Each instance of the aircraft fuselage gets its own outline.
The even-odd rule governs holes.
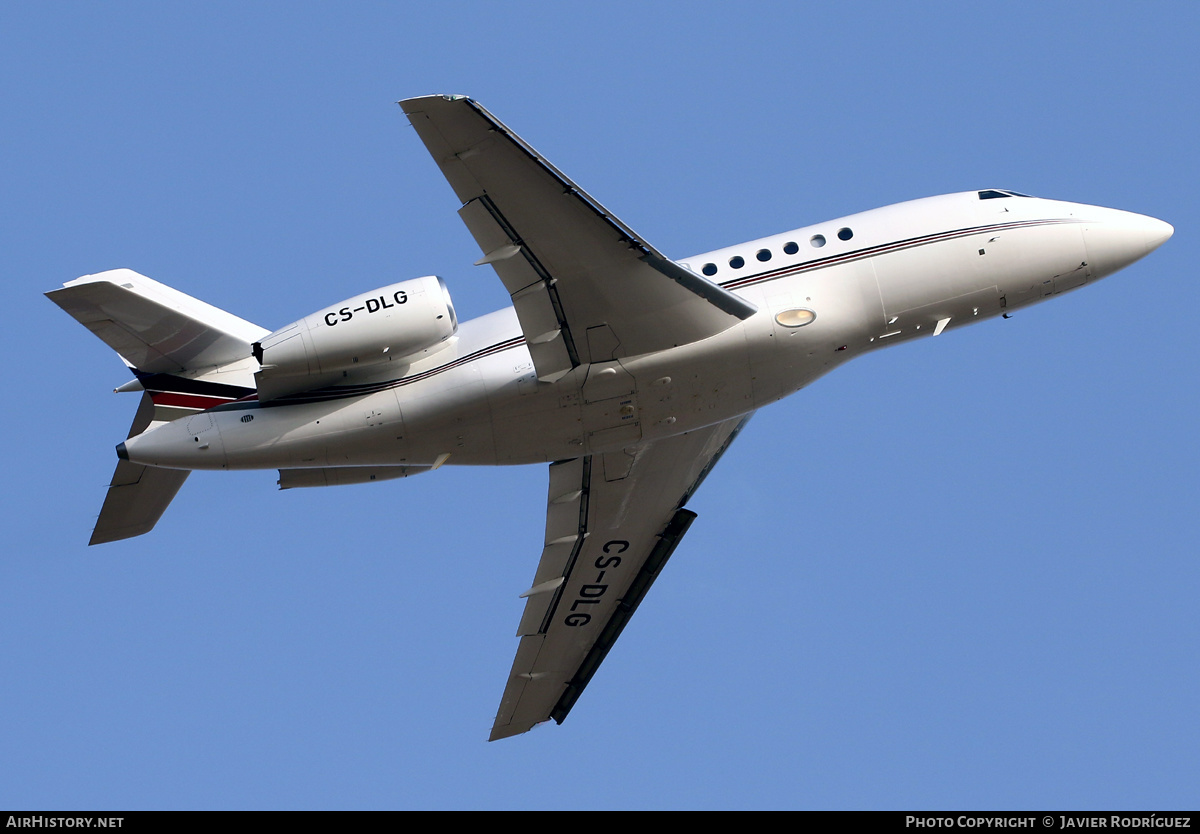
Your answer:
[[[178,469],[308,469],[348,467],[526,464],[611,452],[747,414],[799,390],[842,363],[866,352],[1000,315],[1100,279],[1152,251],[1172,233],[1170,225],[1144,215],[985,190],[928,198],[881,208],[688,258],[679,262],[756,305],[759,312],[710,338],[662,351],[580,366],[554,382],[538,382],[517,318],[511,307],[464,323],[443,348],[407,366],[384,365],[375,376],[271,402],[237,401],[162,425],[127,441],[118,450],[131,462]]]

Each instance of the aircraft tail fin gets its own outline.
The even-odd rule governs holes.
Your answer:
[[[126,268],[81,277],[45,295],[118,353],[137,378],[115,390],[120,391],[149,391],[157,408],[153,420],[167,421],[255,393],[254,372],[259,369],[250,346],[269,331]]]
[[[89,543],[93,545],[134,537],[150,531],[156,524],[190,473],[186,470],[163,469],[123,461],[118,461]],[[143,432],[159,421],[154,420],[155,408],[152,395],[146,391],[143,395],[128,435],[132,437]]]
[[[259,363],[252,357],[251,344],[269,333],[264,329],[128,269],[118,269],[81,277],[45,295],[118,353],[137,378],[115,390],[144,392],[128,436],[139,434],[154,426],[255,392],[254,373]],[[188,471],[154,468],[119,460],[89,544],[96,544],[140,535],[153,528],[186,479]]]

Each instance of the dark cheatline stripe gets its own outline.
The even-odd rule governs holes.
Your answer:
[[[421,381],[493,354],[523,345],[526,341],[522,335],[476,351],[447,363],[411,376],[377,382],[328,387],[284,396],[265,403],[259,403],[254,392],[248,389],[204,383],[192,383],[198,386],[208,386],[240,392],[229,398],[238,400],[215,406],[222,409],[236,409],[319,402],[363,396]],[[1079,222],[1073,218],[1019,221],[962,228],[877,245],[734,279],[720,284],[723,289],[732,290],[887,253],[978,234],[1029,227]],[[185,383],[194,382],[164,375],[153,375]]]
[[[328,401],[363,396],[421,381],[487,356],[523,345],[526,341],[522,335],[487,347],[423,372],[406,377],[375,382],[329,387],[291,394],[266,402],[261,403],[250,397],[222,406],[222,410],[237,410],[242,408],[267,407]]]
[[[1079,222],[1074,219],[1049,219],[1045,220],[1030,220],[963,228],[882,244],[816,259],[806,262],[730,280],[720,284],[723,288],[732,290],[835,265],[847,263],[888,253],[972,235],[1029,227]]]
[[[165,406],[189,408],[200,410],[204,410],[228,403],[228,399],[224,398],[204,397],[191,394],[164,392],[151,392],[151,399],[156,406]]]
[[[136,377],[144,389],[152,393],[157,392],[185,393],[217,398],[225,400],[234,400],[255,393],[255,389],[239,386],[194,380],[163,373],[146,373],[133,369]]]

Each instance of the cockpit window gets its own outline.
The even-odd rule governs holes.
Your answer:
[[[985,190],[977,192],[980,200],[1014,197],[1031,197],[1029,195],[1013,191],[1003,190]]]

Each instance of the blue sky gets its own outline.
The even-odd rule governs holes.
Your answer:
[[[387,4],[9,4],[0,8],[0,241],[9,405],[4,414],[10,492],[0,508],[6,546],[0,572],[0,806],[66,808],[1195,808],[1200,784],[1198,486],[1195,244],[1200,10],[1194,3],[851,3],[839,5],[612,3],[591,7],[521,2],[448,6]],[[493,744],[485,741],[516,645],[513,634],[543,534],[544,468],[444,469],[411,480],[328,490],[276,491],[274,472],[194,475],[151,535],[91,549],[85,545],[137,398],[109,392],[128,378],[118,358],[40,294],[80,275],[126,266],[272,329],[360,291],[424,274],[444,276],[463,319],[503,306],[507,298],[455,214],[456,200],[394,101],[431,92],[470,93],[662,251],[680,257],[905,199],[991,186],[1142,212],[1174,223],[1176,236],[1154,255],[1097,285],[999,320],[861,358],[755,418],[691,504],[699,519],[566,723]]]

